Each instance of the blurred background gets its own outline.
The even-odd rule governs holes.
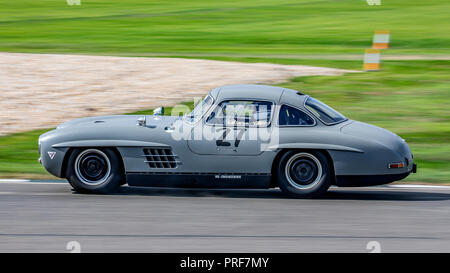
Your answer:
[[[256,70],[269,67],[278,73],[289,68],[282,66],[253,66],[239,65],[241,81],[257,83],[271,83],[302,91],[323,101],[350,118],[374,124],[395,132],[409,142],[419,166],[418,172],[406,180],[423,183],[450,183],[450,22],[448,18],[449,0],[381,0],[379,5],[370,5],[366,0],[268,0],[246,1],[183,0],[159,1],[127,0],[79,0],[79,6],[76,0],[17,0],[0,2],[0,88],[1,94],[0,127],[0,178],[51,178],[37,162],[37,137],[61,121],[75,117],[69,110],[59,109],[57,118],[47,123],[37,123],[39,119],[55,111],[52,105],[68,105],[76,103],[79,97],[90,98],[91,108],[83,109],[78,115],[87,116],[96,114],[149,113],[156,104],[139,105],[126,97],[140,95],[147,85],[162,86],[164,81],[146,74],[147,69],[163,70],[170,74],[165,80],[175,82],[182,90],[186,78],[197,77],[195,95],[205,94],[209,87],[221,85],[206,76],[211,73],[234,82],[239,79],[228,73],[232,68],[222,63],[192,62],[193,59],[288,65],[302,65],[358,71],[354,73],[308,73],[304,70],[271,78],[266,74],[255,75]],[[391,34],[390,48],[381,50],[381,70],[376,72],[363,72],[363,52],[372,46],[373,35],[376,30],[389,30]],[[110,105],[97,106],[107,95],[96,97],[95,93],[119,84],[115,82],[103,85],[112,78],[120,81],[121,86],[115,95],[121,95],[121,107]],[[196,65],[195,76],[188,65],[181,69],[168,71],[165,66],[181,67],[165,58],[185,58],[187,64]],[[95,78],[113,66],[128,65],[127,74],[115,73]],[[190,95],[181,94],[161,103],[167,106],[176,101],[189,102]],[[78,59],[72,55],[102,56],[107,59]],[[23,53],[70,54],[71,56],[28,55]],[[142,57],[142,59],[108,59],[109,57]],[[142,68],[132,64],[150,61]],[[41,105],[46,106],[46,110],[32,111]],[[135,86],[127,90],[131,78]],[[134,73],[144,73],[139,77],[130,77]],[[159,62],[144,58],[161,58]],[[35,96],[41,99],[24,100]],[[93,78],[89,81],[84,80],[88,75]],[[203,76],[210,82],[201,82]],[[97,85],[103,88],[91,88]]]

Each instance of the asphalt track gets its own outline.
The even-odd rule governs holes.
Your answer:
[[[51,181],[29,182],[0,181],[0,252],[69,252],[66,245],[72,241],[79,242],[82,252],[369,252],[368,245],[379,245],[381,252],[450,252],[450,187],[408,187],[332,188],[323,199],[315,200],[286,198],[277,190],[223,190],[140,188],[123,187],[117,195],[84,195],[73,192],[68,184]]]

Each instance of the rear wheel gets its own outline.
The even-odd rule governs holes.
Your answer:
[[[278,185],[282,191],[291,196],[296,197],[315,197],[319,196],[327,191],[331,184],[331,173],[329,164],[327,158],[323,153],[316,151],[289,151],[281,157],[278,165],[277,176]]]
[[[113,150],[109,149],[87,148],[89,149],[75,149],[70,155],[67,168],[66,177],[69,182],[76,191],[86,193],[110,193],[116,191],[122,183],[124,177],[121,162],[118,156]]]

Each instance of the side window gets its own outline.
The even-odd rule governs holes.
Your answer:
[[[267,127],[270,123],[272,113],[273,105],[271,102],[261,101],[240,101],[231,100],[227,101],[224,101],[220,103],[207,119],[206,122],[211,125],[235,126]]]
[[[279,126],[287,125],[302,126],[314,125],[314,120],[304,112],[292,107],[286,105],[282,105],[280,109],[279,120]]]

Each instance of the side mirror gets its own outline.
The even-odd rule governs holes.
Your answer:
[[[140,126],[146,126],[146,116],[144,116],[139,118],[138,117],[137,124],[135,125]]]
[[[156,116],[160,115],[164,115],[164,107],[159,107],[153,110],[153,115]]]

